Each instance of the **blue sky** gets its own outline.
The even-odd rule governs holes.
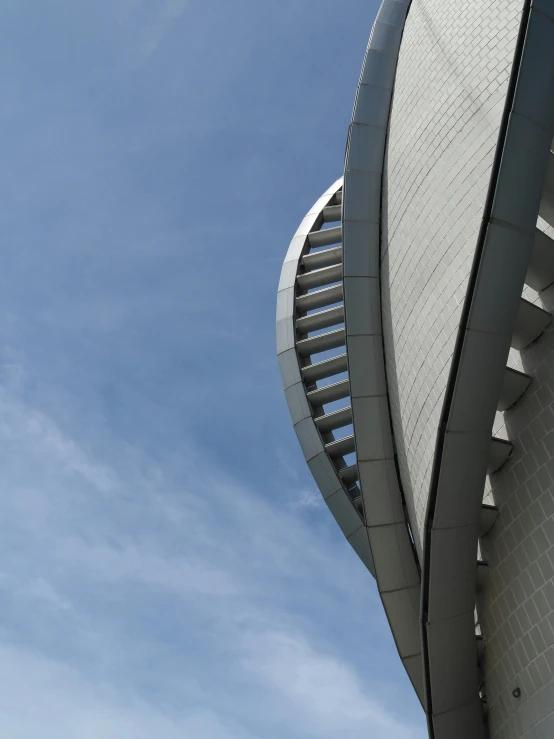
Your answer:
[[[364,50],[377,5],[366,0],[283,0],[279,3],[249,0],[4,0],[0,28],[0,77],[3,90],[0,187],[3,266],[1,271],[0,460],[3,499],[0,532],[0,736],[15,739],[183,739],[336,739],[418,739],[425,736],[423,717],[396,654],[373,583],[322,504],[293,435],[281,389],[274,349],[275,294],[282,258],[301,217],[341,172],[347,127]]]

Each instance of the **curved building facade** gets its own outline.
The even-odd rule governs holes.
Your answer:
[[[435,739],[535,739],[554,736],[554,326],[554,153],[554,0],[384,0],[370,35],[349,127],[343,175],[309,211],[292,240],[284,262],[278,294],[277,337],[279,361],[292,422],[309,467],[337,524],[375,579],[398,652],[427,717],[429,736]]]

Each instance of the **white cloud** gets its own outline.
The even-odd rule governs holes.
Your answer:
[[[370,579],[346,545],[335,543],[333,523],[326,514],[318,524],[313,507],[304,523],[296,510],[273,504],[205,460],[198,451],[186,446],[177,465],[163,470],[112,436],[106,439],[117,464],[107,462],[63,433],[51,418],[6,393],[0,396],[0,458],[7,495],[0,531],[0,605],[5,615],[3,669],[14,677],[0,707],[0,732],[16,739],[34,739],[41,724],[53,727],[45,739],[140,739],[147,736],[200,736],[207,739],[273,739],[284,734],[293,739],[329,739],[341,731],[354,739],[368,735],[398,739],[416,736],[403,721],[393,719],[383,701],[382,668],[354,662],[361,627],[377,638],[362,640],[363,658],[377,661],[384,624]]]
[[[71,603],[65,598],[61,596],[51,584],[43,578],[39,577],[30,581],[27,585],[22,586],[17,594],[27,599],[37,601],[43,608],[64,611],[72,611]]]
[[[293,708],[297,714],[297,722],[302,722],[307,735],[331,737],[340,734],[355,739],[370,736],[374,739],[407,739],[416,735],[413,730],[397,721],[372,698],[368,690],[368,683],[364,686],[355,671],[340,657],[315,648],[305,636],[276,630],[249,634],[245,640],[252,655],[248,663],[249,669],[260,675],[269,687],[283,697]]]
[[[324,504],[320,493],[309,489],[302,489],[299,493],[297,498],[294,503],[294,507],[311,509],[318,508],[322,508]]]
[[[145,737],[220,739],[326,739],[344,724],[354,738],[363,719],[368,734],[381,731],[392,695],[400,692],[398,735],[419,710],[398,662],[371,579],[336,528],[324,505],[314,505],[298,450],[276,430],[278,381],[269,329],[277,271],[262,264],[266,254],[279,250],[288,215],[276,222],[273,192],[290,190],[290,181],[278,181],[283,163],[283,131],[295,152],[310,147],[313,106],[288,105],[311,88],[305,73],[293,81],[298,91],[283,97],[282,42],[298,14],[296,2],[276,10],[269,25],[264,3],[219,3],[215,25],[206,4],[164,0],[58,0],[53,4],[12,3],[4,78],[7,91],[3,224],[7,234],[2,320],[4,364],[0,369],[0,474],[3,495],[0,522],[0,736],[15,739],[141,739]],[[343,682],[354,692],[357,708],[341,694]],[[129,59],[138,66],[151,59],[148,69],[129,69]],[[279,465],[272,455],[283,439]],[[201,449],[189,442],[190,435],[207,445]],[[310,189],[325,172],[314,170]],[[211,424],[216,443],[205,437]],[[257,402],[263,413],[248,413]]]
[[[158,710],[130,693],[116,692],[108,683],[92,684],[80,673],[54,661],[16,648],[0,647],[0,728],[2,735],[14,739],[61,739],[151,739],[158,736],[167,739],[182,739],[186,737],[201,737],[207,739],[242,739],[248,735],[222,724],[214,711],[201,709],[193,710],[187,715],[176,716]]]

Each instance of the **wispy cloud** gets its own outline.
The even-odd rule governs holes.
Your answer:
[[[184,715],[174,715],[174,711],[160,711],[121,686],[117,690],[109,681],[95,682],[88,679],[85,672],[79,672],[51,659],[14,647],[0,647],[0,677],[3,687],[0,697],[1,732],[12,739],[29,739],[40,736],[46,739],[100,739],[135,739],[199,737],[203,739],[255,739],[248,732],[244,734],[240,727],[233,728],[233,721],[223,724],[214,710],[196,708]]]
[[[324,506],[323,500],[320,493],[312,489],[302,489],[293,504],[293,507],[310,509],[321,508]]]
[[[18,676],[32,669],[33,679],[26,687],[26,698],[35,705],[35,713],[19,720],[18,737],[32,737],[39,720],[46,721],[55,709],[65,717],[52,737],[142,737],[149,730],[171,736],[197,730],[204,736],[225,739],[262,736],[331,737],[340,729],[352,736],[399,737],[417,736],[407,725],[392,718],[385,706],[370,697],[374,679],[331,648],[325,635],[325,621],[338,617],[346,600],[356,610],[368,601],[371,584],[360,568],[352,575],[349,549],[330,547],[329,526],[313,528],[294,514],[260,499],[245,485],[207,462],[197,450],[163,473],[148,459],[137,466],[135,452],[113,438],[121,462],[116,466],[103,462],[64,434],[50,418],[4,392],[1,404],[0,458],[9,492],[0,529],[1,559],[0,602],[6,615],[4,635],[13,645],[3,653],[2,665],[16,676],[11,689],[16,690]],[[0,731],[10,734],[15,721],[0,709]],[[211,691],[190,692],[197,682]],[[90,727],[82,730],[92,712],[96,717]],[[189,471],[186,481],[179,474],[184,466]],[[155,692],[144,689],[155,679]],[[300,600],[311,608],[297,610]],[[34,692],[42,691],[42,698],[36,702]]]
[[[340,734],[356,739],[368,736],[407,739],[416,735],[414,730],[398,721],[376,701],[372,699],[367,683],[363,683],[356,671],[340,656],[314,647],[305,635],[288,632],[269,630],[260,634],[252,633],[246,638],[247,647],[252,651],[247,667],[260,677],[269,688],[284,699],[295,716],[295,722],[308,735],[331,737]]]
[[[403,739],[422,736],[422,716],[394,649],[372,579],[343,538],[314,487],[290,429],[274,356],[274,300],[279,258],[304,211],[340,170],[351,91],[344,80],[355,79],[368,32],[350,19],[373,13],[365,0],[353,0],[349,11],[328,0],[318,3],[318,14],[299,2],[140,0],[55,0],[49,4],[8,3],[0,80],[4,90],[0,224],[4,235],[0,332],[0,614],[0,735],[15,739],[139,739],[148,737],[224,739],[335,739],[337,734]],[[348,37],[332,68],[321,62],[339,32]],[[344,109],[343,124],[333,116]]]

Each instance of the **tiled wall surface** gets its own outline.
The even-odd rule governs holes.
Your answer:
[[[532,376],[531,386],[514,408],[497,417],[497,433],[514,442],[514,453],[506,466],[489,480],[490,496],[502,512],[491,532],[482,543],[483,554],[489,561],[489,575],[480,617],[487,642],[484,665],[487,696],[490,708],[489,722],[491,739],[546,739],[554,735],[554,329],[552,325],[541,338],[520,354],[512,350],[510,365]],[[528,287],[523,296],[554,313],[554,285],[538,295]],[[554,231],[539,220],[539,227],[554,238]],[[520,688],[521,696],[517,699],[511,692]]]
[[[522,0],[413,0],[405,27],[398,65],[391,117],[386,167],[388,184],[385,208],[384,239],[388,247],[382,255],[383,321],[389,391],[400,469],[416,543],[421,556],[421,542],[436,435],[454,344],[489,180],[522,9]]]

